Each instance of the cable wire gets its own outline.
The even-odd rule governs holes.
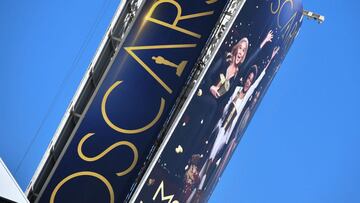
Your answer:
[[[23,164],[26,158],[29,153],[35,142],[38,138],[40,133],[53,110],[55,105],[63,90],[65,86],[66,85],[76,69],[77,69],[78,64],[94,35],[110,4],[110,0],[105,0],[102,5],[102,7],[100,11],[96,17],[94,22],[91,27],[84,41],[66,74],[60,85],[58,90],[56,94],[52,100],[50,105],[47,111],[35,133],[32,137],[30,143],[26,149],[26,150],[15,170],[15,175],[16,175]]]

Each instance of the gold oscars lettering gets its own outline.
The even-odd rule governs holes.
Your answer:
[[[197,18],[209,16],[214,14],[214,11],[199,12],[190,14],[183,14],[182,8],[180,4],[173,0],[158,0],[153,4],[145,17],[145,22],[150,22],[154,24],[154,26],[161,26],[184,34],[188,36],[200,39],[201,35],[187,28],[180,27],[178,24],[182,21],[189,21]],[[135,54],[135,51],[145,50],[168,49],[174,49],[195,48],[198,44],[168,44],[164,45],[138,46],[132,46],[123,48],[142,66],[170,95],[174,91],[157,75],[155,73],[142,59]],[[169,5],[175,7],[177,11],[175,17],[172,21],[172,23],[166,22],[163,21],[154,17],[154,12],[160,9],[161,5]],[[177,65],[168,59],[161,60],[161,58],[155,59],[159,64],[176,68],[176,76],[180,77],[187,64],[187,60],[180,61],[182,62]]]
[[[81,171],[83,172],[78,172],[70,175],[63,179],[55,188],[52,193],[50,197],[50,203],[54,203],[55,202],[55,198],[57,193],[64,184],[73,179],[76,178],[84,176],[89,176],[98,179],[105,184],[107,191],[108,189],[110,199],[110,203],[114,203],[115,201],[114,192],[113,188],[108,180],[103,176],[97,173],[89,171]]]
[[[136,55],[134,51],[145,50],[167,49],[175,49],[192,48],[196,47],[196,44],[170,44],[168,45],[162,45],[146,46],[142,46],[126,47],[124,48],[128,53],[130,55],[153,77],[169,94],[172,94],[172,89],[154,72],[153,71],[145,62]]]
[[[161,99],[159,110],[157,114],[151,122],[144,126],[136,129],[125,129],[117,126],[109,119],[108,114],[106,110],[106,104],[109,96],[112,91],[123,82],[121,81],[117,81],[107,90],[102,100],[101,106],[101,110],[103,118],[109,127],[116,131],[120,133],[129,134],[136,134],[141,133],[149,129],[155,125],[157,123],[161,116],[164,110],[165,106],[165,100],[166,99],[162,98]]]
[[[289,5],[291,8],[292,9],[294,8],[294,4],[293,0],[277,0],[277,2],[278,3],[274,4],[274,2],[271,3],[271,10],[272,14],[277,14],[277,26],[282,29],[284,29],[285,26],[286,28],[286,24],[287,24],[293,19],[293,15],[290,19],[285,25],[281,24],[280,19],[282,13],[286,5]],[[274,6],[274,5],[276,5],[278,6]],[[273,8],[275,7],[275,9]]]
[[[296,18],[299,14],[294,10],[294,0],[275,0],[276,3],[272,2],[270,8],[272,14],[277,15],[277,27],[281,30],[282,34],[283,35],[281,35],[284,41],[284,50],[287,50],[291,42],[296,36],[299,24],[296,20]],[[292,14],[289,18],[285,23],[280,21],[280,20],[283,13],[284,12],[288,13],[291,12]]]
[[[154,26],[161,26],[166,28],[170,31],[176,31],[181,33],[193,39],[201,39],[202,36],[189,28],[179,26],[179,22],[185,21],[188,22],[194,19],[213,15],[214,11],[196,12],[188,14],[183,13],[183,9],[179,3],[174,0],[158,0],[151,6],[144,19],[144,23]],[[145,132],[153,127],[159,121],[162,116],[167,103],[163,97],[159,98],[159,106],[149,106],[148,109],[158,108],[158,112],[154,115],[152,120],[146,121],[147,125],[139,126],[135,129],[129,129],[114,122],[110,119],[109,113],[106,107],[107,103],[115,89],[119,88],[116,93],[121,95],[121,84],[127,83],[125,79],[124,81],[117,81],[111,85],[103,95],[100,108],[102,118],[109,128],[120,134],[137,134]],[[126,169],[121,169],[113,172],[119,177],[124,177],[132,171],[138,163],[139,157],[139,153],[137,147],[131,142],[123,140],[116,142],[104,149],[100,150],[101,152],[96,155],[89,156],[82,150],[88,146],[87,141],[93,137],[97,136],[101,136],[100,133],[92,132],[87,132],[81,139],[77,145],[77,154],[84,162],[97,164],[95,163],[103,158],[114,149],[119,148],[128,148],[131,152],[133,159]],[[136,54],[137,51],[150,50],[168,50],[189,49],[197,47],[197,44],[191,43],[187,44],[181,43],[182,44],[172,43],[155,45],[140,45],[124,47],[123,49],[138,63],[140,67],[146,70],[153,79],[155,79],[160,86],[165,89],[168,94],[172,94],[173,90],[169,85],[165,83],[163,79],[154,72],[152,67],[148,64]],[[50,203],[56,202],[57,193],[69,182],[75,179],[86,177],[91,177],[100,180],[100,184],[104,185],[104,189],[108,192],[110,203],[115,203],[115,198],[123,194],[116,194],[111,183],[106,177],[107,174],[100,174],[96,172],[88,171],[79,171],[69,175],[61,180],[55,187],[50,196]],[[177,61],[163,56],[157,55],[150,59],[158,66],[155,68],[172,68],[176,77],[181,77],[188,63],[187,58]],[[177,12],[171,23],[163,21],[154,17],[154,12],[165,4],[175,7]],[[173,201],[174,195],[165,196],[164,189],[164,183],[162,182],[153,198],[156,198],[159,193],[161,201],[167,201],[170,203],[178,203],[177,199]],[[218,0],[208,0],[205,4],[212,4],[218,2]],[[137,117],[134,116],[134,119],[141,120],[141,114]],[[123,102],[126,104],[132,102]],[[113,163],[116,164],[116,159]]]
[[[159,201],[167,201],[167,203],[179,203],[179,201],[177,200],[173,200],[175,195],[169,195],[165,196],[165,189],[164,182],[162,181],[159,186],[154,195],[153,196],[152,200],[156,202],[160,202],[156,200],[159,199],[161,200]],[[160,192],[160,196],[158,199],[159,194]]]
[[[138,151],[135,145],[130,142],[126,141],[120,141],[115,143],[102,152],[98,155],[93,157],[89,157],[84,154],[82,150],[82,147],[85,141],[95,134],[93,133],[89,133],[82,138],[79,143],[78,146],[77,150],[78,154],[82,160],[89,162],[93,162],[97,161],[103,157],[112,150],[116,148],[116,147],[125,146],[126,146],[132,150],[133,154],[133,160],[131,164],[126,170],[119,172],[116,173],[117,176],[123,176],[127,174],[132,171],[136,164],[138,159]]]
[[[201,35],[187,29],[177,26],[180,21],[201,17],[212,15],[214,12],[212,11],[196,13],[192,14],[182,15],[182,8],[180,4],[174,0],[160,0],[153,4],[153,5],[148,13],[145,18],[146,21],[149,21],[174,30],[178,31],[196,38],[201,38]],[[154,11],[162,4],[170,4],[174,6],[177,10],[177,13],[175,18],[172,23],[165,22],[161,20],[154,18],[153,15]]]

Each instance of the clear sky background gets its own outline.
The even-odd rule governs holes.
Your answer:
[[[235,202],[258,203],[270,202],[283,203],[344,203],[360,203],[360,96],[359,64],[360,28],[360,0],[303,0],[304,8],[324,14],[327,18],[325,24],[319,25],[314,22],[305,20],[300,33],[272,84],[211,198],[210,202]],[[61,119],[117,7],[119,0],[74,1],[66,0],[44,0],[26,1],[1,0],[0,6],[0,155],[24,190],[27,186]]]

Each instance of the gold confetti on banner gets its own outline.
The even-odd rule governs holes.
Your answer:
[[[178,145],[178,146],[175,150],[176,153],[178,154],[183,153],[183,149],[181,145]]]
[[[202,96],[203,92],[202,93],[202,89],[199,89],[197,93],[197,96],[200,96],[198,97]]]
[[[212,4],[217,2],[219,0],[207,0],[206,3],[208,4]]]

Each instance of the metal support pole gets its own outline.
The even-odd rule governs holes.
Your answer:
[[[316,21],[320,24],[324,22],[325,20],[325,16],[318,14],[315,13],[310,11],[304,10],[303,13],[303,15],[307,17],[308,19],[312,19]]]

